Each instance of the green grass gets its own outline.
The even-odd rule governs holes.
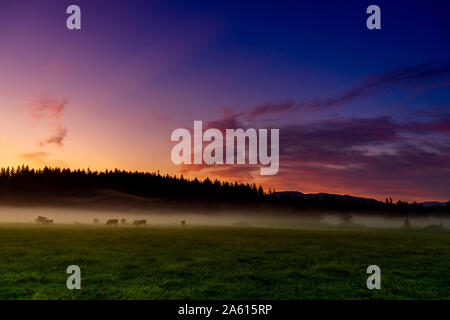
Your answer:
[[[200,227],[155,227],[137,228],[127,227],[109,228],[101,226],[62,226],[12,225],[2,224],[0,228],[0,299],[372,299],[450,299],[450,232],[411,232],[374,230],[356,231],[324,230],[289,230],[264,228]],[[73,264],[80,265],[82,274],[82,290],[68,290],[66,286],[66,267]],[[365,269],[372,264],[380,265],[382,277],[382,290],[367,290]]]

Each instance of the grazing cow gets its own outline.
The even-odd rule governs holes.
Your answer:
[[[143,226],[147,225],[147,220],[135,220],[133,223],[133,225],[138,226]]]
[[[35,218],[35,222],[39,224],[41,224],[46,220],[48,219],[46,217],[38,216],[36,220]]]
[[[110,219],[109,221],[108,219],[105,225],[108,226],[113,226],[117,227],[118,225],[118,219]]]
[[[50,220],[45,217],[41,216],[38,216],[36,220],[34,221],[38,224],[53,224],[53,220]]]
[[[186,221],[184,220],[181,221],[181,226],[185,226],[186,225]]]

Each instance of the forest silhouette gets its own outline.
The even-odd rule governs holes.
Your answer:
[[[162,175],[158,172],[145,172],[114,170],[97,171],[46,167],[42,169],[34,169],[27,166],[20,166],[16,168],[0,168],[0,205],[13,206],[50,206],[110,209],[165,210],[188,210],[212,213],[222,210],[239,210],[239,212],[306,215],[318,215],[327,212],[333,213],[352,212],[360,214],[380,214],[388,216],[427,216],[431,215],[442,216],[450,216],[450,201],[444,206],[428,206],[400,201],[394,202],[390,197],[383,202],[370,199],[350,197],[335,197],[325,194],[314,198],[298,196],[296,192],[276,192],[272,190],[265,191],[262,187],[254,184],[211,180],[187,179],[181,176]]]

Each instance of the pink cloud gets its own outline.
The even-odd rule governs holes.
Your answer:
[[[54,128],[53,133],[46,139],[40,142],[39,143],[40,146],[44,146],[49,144],[53,144],[59,147],[63,146],[63,141],[67,135],[67,130],[62,124],[58,124],[54,126]]]
[[[49,128],[52,131],[49,137],[38,142],[38,145],[42,147],[53,144],[59,147],[63,146],[63,142],[67,135],[67,128],[62,124],[61,120],[65,108],[68,103],[68,99],[57,100],[47,95],[42,95],[31,102],[28,108],[29,115],[31,119],[49,124]]]
[[[37,98],[33,100],[29,107],[29,114],[31,118],[36,120],[43,119],[59,119],[63,116],[63,111],[68,102],[68,99],[58,100],[54,99],[46,95]]]

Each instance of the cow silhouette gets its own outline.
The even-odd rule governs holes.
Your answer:
[[[135,220],[133,223],[133,225],[138,226],[143,226],[147,225],[147,220]]]
[[[118,219],[110,219],[109,221],[108,219],[105,225],[108,226],[113,226],[117,227],[118,225]]]
[[[53,224],[53,220],[50,220],[45,217],[41,216],[38,216],[36,220],[35,218],[35,222],[38,224]]]

